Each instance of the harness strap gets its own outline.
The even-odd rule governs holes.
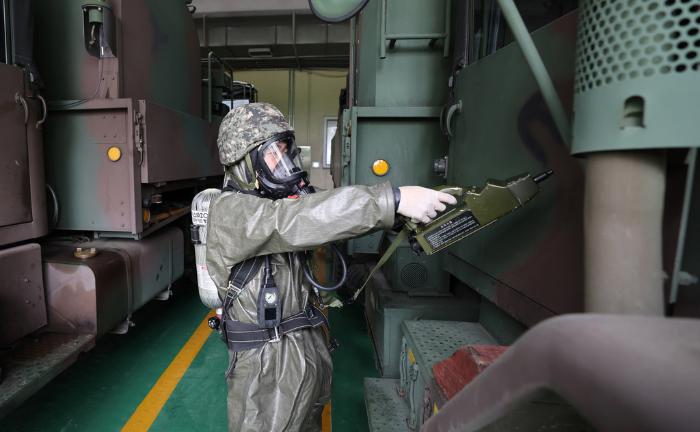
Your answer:
[[[359,296],[370,281],[375,272],[381,268],[389,259],[391,256],[401,244],[404,240],[408,238],[408,232],[407,228],[402,229],[377,263],[371,270],[367,278],[360,288],[355,292],[352,298],[352,302],[356,301]]]
[[[226,294],[222,307],[226,315],[226,313],[234,301],[240,296],[243,291],[245,286],[256,276],[263,262],[262,257],[257,257],[246,260],[235,265],[231,269],[228,285],[226,290]]]
[[[226,185],[222,190],[222,192],[232,192],[234,191],[243,194],[256,196],[260,197],[260,195],[258,191],[254,189],[244,189],[235,184],[233,181],[229,181]]]
[[[305,310],[282,319],[278,327],[268,329],[261,328],[256,324],[244,323],[225,317],[225,336],[227,344],[230,350],[234,352],[238,352],[257,348],[262,346],[269,342],[277,342],[286,334],[301,330],[307,328],[315,328],[328,323],[324,314],[317,308],[309,303]]]
[[[280,291],[276,284],[274,277],[272,274],[272,268],[270,262],[270,254],[264,257],[265,262],[264,277],[258,295],[257,315],[259,328],[271,329],[279,326],[283,316],[282,306],[280,296]]]

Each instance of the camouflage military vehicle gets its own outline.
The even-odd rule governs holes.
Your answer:
[[[697,300],[689,293],[697,287],[695,256],[695,161],[698,142],[698,29],[700,5],[689,1],[485,1],[310,0],[317,16],[332,21],[354,16],[348,81],[334,144],[332,169],[335,185],[391,183],[397,185],[481,187],[487,178],[505,179],[522,172],[555,171],[533,203],[434,255],[415,255],[410,241],[396,243],[391,235],[376,233],[348,242],[348,253],[364,259],[397,248],[366,289],[365,311],[382,379],[365,379],[365,400],[371,430],[537,430],[538,426],[590,430],[693,428],[692,385],[679,384],[687,374],[699,377],[691,356],[668,365],[652,361],[658,348],[644,340],[664,333],[665,348],[688,352],[690,334],[671,341],[674,330],[698,328],[698,320],[679,321],[662,317],[699,316]],[[641,400],[624,377],[638,357],[660,369],[677,368],[678,376],[649,381],[642,372],[637,377],[650,394],[660,390],[655,402]],[[468,385],[478,369],[493,362],[497,346],[513,345],[498,363]],[[617,397],[639,408],[640,417],[613,400]],[[552,317],[583,312],[614,314],[610,316]],[[664,406],[679,406],[681,417],[666,416]],[[611,387],[593,393],[590,382],[607,382]],[[575,366],[576,358],[595,365],[585,371]],[[492,211],[501,203],[484,200]],[[588,358],[593,347],[606,351]],[[459,229],[446,223],[441,230]],[[637,320],[624,315],[648,315]]]
[[[184,1],[3,1],[0,40],[0,127],[3,133],[0,197],[5,204],[0,212],[0,269],[0,346],[13,348],[3,352],[3,389],[0,404],[3,411],[20,401],[76,358],[77,353],[93,346],[96,338],[110,331],[127,332],[131,314],[153,298],[167,299],[171,284],[183,275],[187,233],[182,228],[194,193],[210,185],[220,186],[223,173],[215,144],[224,98],[234,99],[241,90],[255,90],[246,84],[234,84],[230,69],[212,55],[207,63],[200,62],[199,43],[188,3]],[[40,351],[30,355],[22,337],[31,333],[39,338]]]

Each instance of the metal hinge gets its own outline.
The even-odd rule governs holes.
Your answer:
[[[134,130],[135,138],[134,140],[136,148],[139,153],[139,160],[138,165],[141,166],[143,161],[143,152],[144,136],[143,125],[144,115],[138,111],[134,111]]]

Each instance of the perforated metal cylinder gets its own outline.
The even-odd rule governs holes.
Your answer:
[[[579,9],[579,20],[575,85],[573,143],[572,154],[610,150],[692,147],[700,146],[700,18],[700,0],[584,0]]]

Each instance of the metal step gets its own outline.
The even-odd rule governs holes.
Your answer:
[[[469,344],[497,345],[496,341],[479,323],[469,322],[440,321],[428,320],[414,320],[412,321],[404,321],[403,328],[407,344],[412,351],[426,383],[432,382],[433,376],[432,368],[434,364],[451,356],[459,347]]]
[[[17,346],[0,358],[2,366],[2,380],[0,384],[0,418],[3,417],[64,370],[70,365],[76,361],[79,353],[91,349],[94,345],[95,336],[88,334],[77,335],[69,334],[45,333],[40,335],[26,337],[18,342]]]
[[[399,379],[373,378],[364,378],[364,391],[367,414],[369,422],[369,428],[371,432],[395,432],[399,431],[404,432],[408,431],[407,420],[409,414],[409,410],[404,400],[401,399],[397,392]]]
[[[437,319],[449,321],[477,321],[479,316],[478,299],[463,291],[457,292],[455,296],[443,297],[412,297],[405,293],[395,292],[391,290],[383,274],[379,271],[372,279],[373,289],[367,291],[365,295],[365,312],[381,375],[386,378],[399,378],[399,355],[401,350],[402,324],[406,320],[429,319]]]
[[[414,320],[403,322],[403,339],[401,357],[402,366],[399,386],[401,393],[405,394],[410,413],[408,423],[414,430],[418,430],[424,422],[439,408],[437,403],[442,401],[434,381],[433,365],[449,357],[462,346],[469,344],[480,344],[492,345],[496,343],[480,324],[472,322],[458,322],[423,320]]]

